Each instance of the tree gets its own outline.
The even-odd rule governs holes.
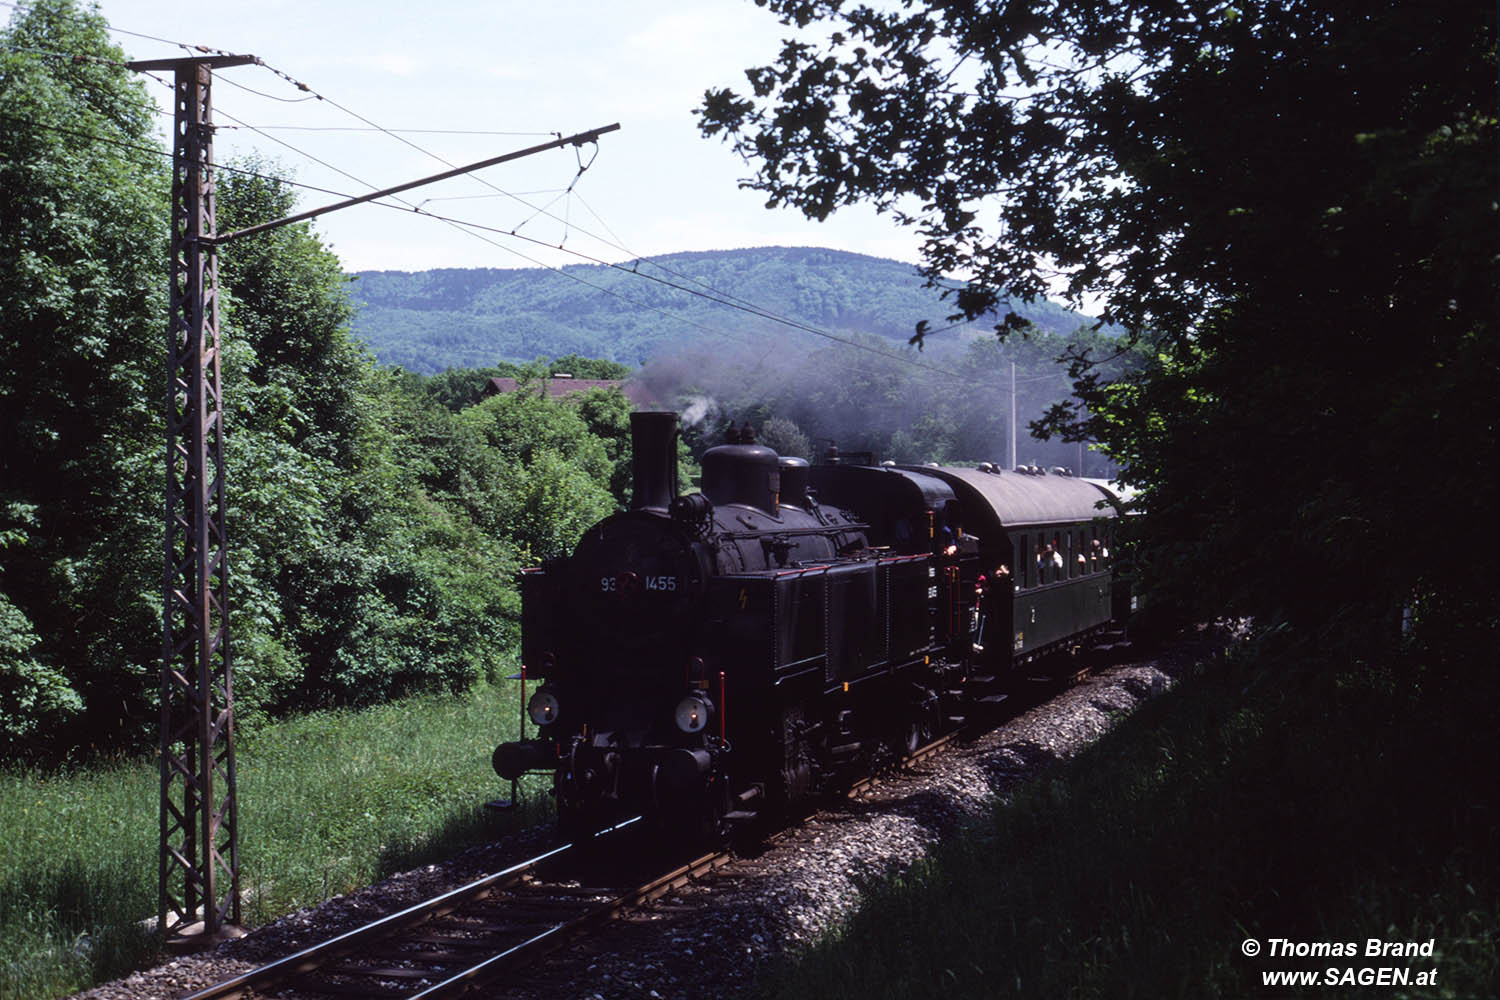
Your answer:
[[[924,273],[972,276],[953,296],[954,319],[1055,291],[1076,305],[1097,297],[1105,318],[1151,346],[1154,362],[1116,379],[1090,369],[1098,353],[1079,352],[1074,369],[1081,406],[1055,409],[1048,428],[1103,441],[1151,511],[1142,555],[1162,594],[1200,613],[1245,613],[1299,621],[1356,643],[1414,599],[1440,603],[1477,583],[1475,553],[1432,537],[1487,520],[1473,463],[1496,453],[1497,287],[1495,24],[1464,3],[1170,2],[1139,0],[872,7],[814,0],[768,0],[787,24],[831,23],[825,40],[786,42],[777,65],[749,70],[750,94],[710,90],[701,111],[704,132],[727,135],[759,168],[747,184],[818,219],[852,201],[869,201],[924,234]],[[1396,540],[1413,558],[1377,558]]]
[[[603,442],[592,434],[584,418],[570,405],[525,391],[500,394],[464,411],[454,419],[468,442],[468,460],[457,470],[461,475],[459,488],[476,526],[513,543],[526,559],[540,559],[559,554],[572,547],[585,529],[614,510],[615,502],[606,486],[614,469]]]
[[[622,510],[630,502],[630,492],[633,487],[633,453],[629,419],[632,406],[620,390],[595,387],[585,391],[573,393],[566,397],[566,403],[581,417],[590,433],[601,442],[611,466],[609,477],[609,490]]]
[[[290,443],[305,452],[347,466],[353,463],[360,423],[357,396],[372,363],[367,351],[351,338],[349,329],[353,314],[342,264],[307,222],[273,229],[229,242],[219,250],[220,280],[227,294],[226,327],[249,347],[255,359],[244,375],[257,385],[281,385],[287,397]],[[216,178],[218,226],[221,233],[285,217],[296,210],[296,198],[292,187],[273,177],[278,165],[256,158],[233,163]]]
[[[156,665],[160,656],[160,557],[162,360],[165,346],[167,164],[153,135],[154,107],[107,36],[103,19],[67,0],[39,0],[16,11],[0,40],[0,486],[0,726],[67,746],[75,736],[108,745],[154,716]]]
[[[574,411],[552,405],[538,434],[515,404],[497,403],[467,424],[378,366],[347,329],[351,311],[341,264],[306,224],[270,231],[220,247],[231,612],[239,723],[313,705],[373,702],[415,689],[460,688],[495,670],[514,639],[519,612],[513,580],[519,546],[553,552],[613,506],[598,481],[612,471],[604,446]],[[0,517],[0,756],[143,747],[156,727],[161,647],[162,363],[165,347],[167,160],[152,135],[154,108],[106,38],[104,21],[67,0],[38,0],[13,17],[0,43]],[[217,172],[220,232],[287,215],[295,203],[289,187],[252,161]],[[595,417],[602,428],[613,412],[602,403]]]
[[[764,445],[777,452],[779,456],[809,459],[814,458],[812,445],[806,433],[792,420],[780,417],[773,417],[763,422],[756,436],[757,443]]]
[[[576,378],[599,380],[624,380],[629,376],[632,370],[629,366],[605,359],[589,358],[573,353],[558,357],[548,364],[548,374],[569,374]]]
[[[305,222],[234,241],[221,249],[220,272],[225,301],[225,383],[233,597],[240,717],[322,704],[376,702],[414,689],[461,688],[492,671],[514,630],[513,551],[422,489],[435,460],[407,435],[442,423],[445,418],[396,386],[394,374],[383,373],[349,331],[351,311],[342,265]],[[294,211],[294,193],[261,162],[244,162],[224,172],[218,189],[221,232],[285,216]]]

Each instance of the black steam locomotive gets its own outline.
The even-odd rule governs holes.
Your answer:
[[[633,413],[634,491],[632,507],[589,528],[571,555],[522,574],[522,654],[526,677],[542,680],[526,706],[538,736],[496,747],[494,769],[507,780],[532,771],[553,774],[560,826],[571,837],[628,815],[646,814],[672,830],[708,834],[834,788],[962,722],[967,713],[1003,699],[1023,663],[1108,628],[1117,611],[1110,564],[1115,509],[1108,489],[1070,476],[1023,469],[874,466],[835,456],[817,467],[748,442],[714,447],[702,456],[702,493],[677,495],[677,415]]]

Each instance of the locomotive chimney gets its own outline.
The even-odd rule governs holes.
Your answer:
[[[675,412],[643,411],[630,413],[633,457],[633,491],[631,508],[666,508],[678,493],[677,480],[678,473],[677,462],[678,418]]]

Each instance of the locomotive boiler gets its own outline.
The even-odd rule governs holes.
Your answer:
[[[878,466],[835,460],[817,466],[744,441],[711,448],[702,456],[701,493],[678,494],[676,414],[632,413],[634,459],[632,507],[589,528],[571,554],[522,573],[522,657],[526,677],[541,680],[525,707],[538,735],[496,747],[493,767],[503,779],[541,771],[552,775],[560,827],[570,837],[637,813],[689,836],[707,835],[822,793],[910,750],[980,707],[1003,699],[1022,663],[1108,627],[1111,615],[1109,491],[1069,476],[980,469]]]

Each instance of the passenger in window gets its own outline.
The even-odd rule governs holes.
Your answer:
[[[949,500],[944,507],[943,525],[941,532],[942,553],[947,556],[961,555],[966,556],[977,554],[979,539],[964,532],[961,521],[961,513],[956,502]]]
[[[942,508],[938,518],[936,531],[937,541],[937,550],[944,555],[951,555],[955,553],[957,536],[956,529],[953,519],[956,515],[956,510],[951,501]]]
[[[1038,567],[1040,582],[1046,582],[1049,572],[1055,581],[1064,565],[1062,554],[1053,543],[1038,544]]]

